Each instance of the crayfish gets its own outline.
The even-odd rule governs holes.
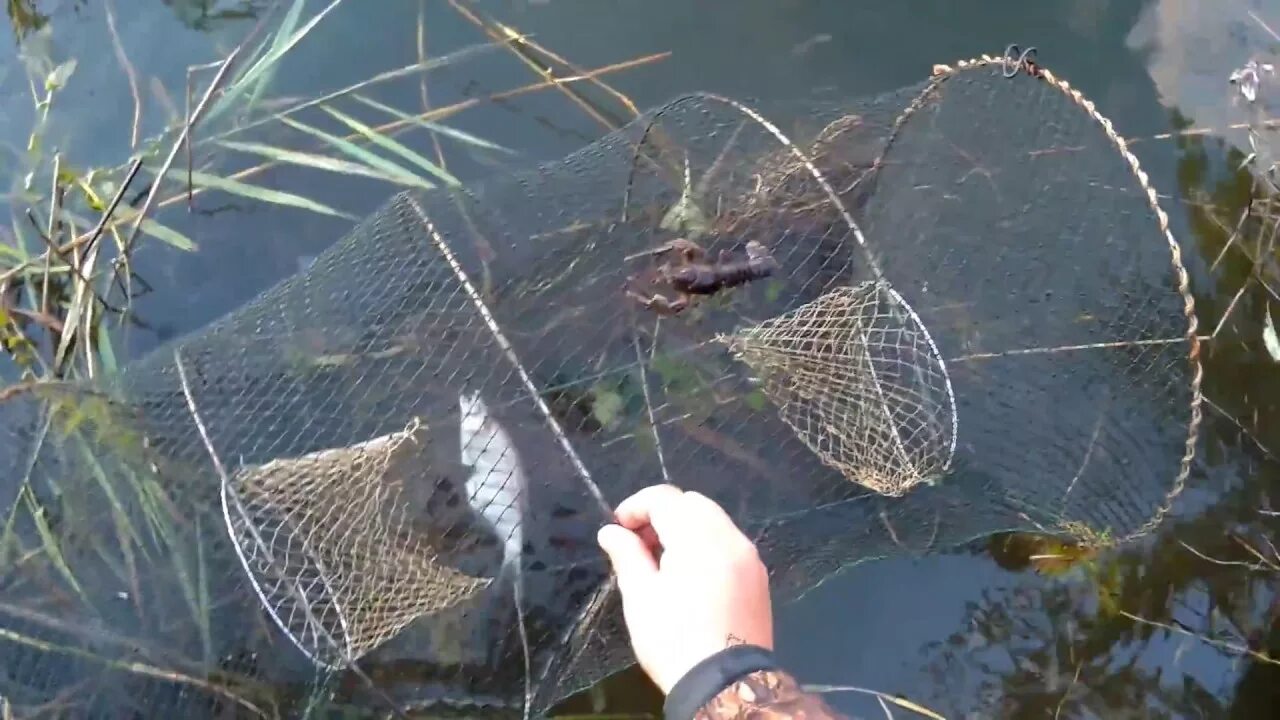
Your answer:
[[[636,279],[635,275],[628,277],[627,295],[644,307],[662,315],[673,315],[687,308],[695,296],[710,296],[726,288],[730,288],[768,277],[780,266],[763,245],[755,241],[747,242],[745,257],[735,257],[726,250],[722,250],[715,261],[708,260],[705,249],[685,238],[678,238],[646,253],[654,256],[671,255],[675,257],[657,267],[655,283],[668,285],[675,293],[674,299],[659,293],[648,295],[637,292],[630,287]]]

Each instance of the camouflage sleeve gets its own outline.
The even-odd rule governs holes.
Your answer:
[[[827,720],[844,719],[818,696],[804,692],[793,677],[779,667],[769,650],[749,645],[733,645],[698,664],[676,683],[667,697],[664,709],[665,720],[786,720]]]
[[[766,719],[813,720],[842,719],[843,717],[828,706],[820,696],[803,691],[796,680],[783,670],[757,670],[732,683],[706,703],[694,716],[694,720],[729,720]]]

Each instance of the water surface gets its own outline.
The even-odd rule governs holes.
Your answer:
[[[1168,203],[1176,233],[1210,264],[1230,234],[1221,227],[1249,201],[1236,169],[1248,145],[1245,131],[1227,129],[1280,107],[1280,87],[1250,107],[1225,78],[1251,57],[1276,61],[1280,44],[1263,26],[1280,27],[1280,8],[1256,1],[1094,0],[1067,3],[908,1],[870,5],[830,0],[481,2],[477,5],[586,69],[665,51],[669,56],[607,78],[642,109],[697,89],[774,102],[812,90],[852,97],[885,92],[925,79],[932,64],[1001,51],[1009,42],[1037,46],[1040,60],[1084,91],[1127,137],[1147,138],[1189,126],[1224,129],[1201,137],[1141,140],[1134,146]],[[1261,449],[1212,412],[1209,469],[1199,475],[1184,515],[1157,541],[1061,575],[1038,574],[986,545],[930,558],[886,560],[853,567],[779,613],[779,653],[804,681],[867,687],[911,697],[952,717],[1029,717],[1265,716],[1271,706],[1265,679],[1275,672],[1190,640],[1095,614],[1110,590],[1136,613],[1201,629],[1221,606],[1256,646],[1277,649],[1272,585],[1254,584],[1193,557],[1176,541],[1223,550],[1223,531],[1257,522],[1278,474]],[[306,263],[349,227],[349,221],[222,196],[200,197],[195,214],[173,205],[157,216],[200,243],[197,253],[183,254],[153,243],[138,258],[139,270],[156,288],[136,304],[149,328],[130,332],[125,353],[133,357],[165,339],[200,327]],[[76,165],[115,165],[127,158],[134,113],[128,82],[105,36],[104,4],[90,0],[47,4],[55,55],[79,58],[79,67],[55,114],[56,144]],[[121,42],[141,81],[143,137],[159,132],[182,105],[186,66],[219,58],[253,21],[209,18],[223,3],[150,2],[116,11]],[[343,4],[280,68],[273,90],[305,98],[416,60],[418,1]],[[466,180],[555,159],[607,131],[559,92],[546,91],[499,103],[487,102],[449,119],[450,124],[515,150],[516,156],[494,156],[446,146],[451,171]],[[1269,294],[1255,284],[1242,295],[1208,355],[1207,393],[1265,447],[1280,447],[1276,414],[1280,369],[1259,343]],[[519,86],[536,79],[513,55],[496,48],[428,77],[429,101],[437,107]],[[390,194],[387,185],[283,168],[260,175],[255,182],[304,193],[359,217]],[[1196,287],[1204,324],[1215,327],[1254,267],[1231,250],[1222,264]],[[424,24],[428,53],[436,56],[486,41],[482,34],[446,3],[427,0]],[[0,140],[19,151],[33,112],[23,78],[0,63]],[[606,683],[601,711],[658,713],[660,700],[636,672]],[[375,91],[381,101],[410,110],[422,106],[417,82],[396,82]],[[871,715],[880,712],[873,700],[849,692],[831,697],[841,710]],[[432,149],[425,135],[405,136],[424,154]],[[18,46],[6,35],[0,51],[12,59]],[[570,703],[573,710],[590,708],[600,695]],[[1275,274],[1274,255],[1260,270]]]

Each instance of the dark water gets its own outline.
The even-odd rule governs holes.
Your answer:
[[[853,685],[904,695],[952,717],[1264,717],[1272,714],[1276,668],[1098,611],[1111,602],[1136,614],[1261,649],[1280,650],[1274,573],[1251,574],[1197,559],[1179,541],[1215,557],[1242,558],[1226,532],[1267,534],[1274,519],[1262,514],[1280,473],[1258,446],[1280,448],[1277,411],[1280,365],[1268,357],[1260,341],[1269,293],[1254,280],[1208,350],[1206,391],[1257,443],[1216,412],[1210,413],[1210,470],[1197,477],[1186,512],[1156,541],[1059,574],[1033,572],[1005,542],[926,559],[877,561],[849,569],[779,615],[780,656],[806,682]],[[657,53],[670,55],[605,78],[643,109],[686,91],[705,90],[768,101],[819,88],[849,96],[879,93],[920,81],[934,64],[1001,50],[1011,42],[1038,46],[1040,60],[1096,101],[1126,137],[1145,138],[1189,125],[1221,128],[1250,119],[1225,78],[1254,53],[1275,58],[1280,49],[1258,20],[1280,27],[1280,4],[1256,0],[1198,4],[1189,0],[959,3],[943,0],[866,4],[832,0],[508,2],[478,6],[585,69]],[[156,288],[136,305],[150,328],[130,332],[126,356],[215,319],[307,261],[348,229],[348,221],[223,196],[198,199],[196,215],[172,206],[157,216],[199,242],[199,252],[183,255],[154,243],[138,260],[140,271]],[[53,119],[60,149],[78,165],[117,164],[127,156],[133,108],[123,74],[106,39],[103,5],[92,1],[37,4],[49,15],[56,55],[79,57],[80,66]],[[1202,137],[1145,140],[1135,146],[1173,215],[1174,231],[1209,263],[1219,255],[1249,194],[1237,167],[1249,149],[1243,131],[1225,131]],[[280,68],[272,93],[303,97],[320,94],[416,60],[417,0],[348,1],[327,18]],[[180,110],[185,66],[218,58],[252,23],[216,14],[239,3],[116,2],[118,30],[143,87],[142,137],[162,129],[165,103],[151,87],[162,84]],[[486,102],[448,119],[449,124],[518,151],[513,159],[445,147],[450,170],[465,180],[562,156],[606,131],[561,92],[543,91],[499,103]],[[530,83],[535,75],[507,51],[496,48],[429,77],[430,102],[439,107]],[[291,169],[263,173],[254,182],[303,194],[355,215],[365,215],[391,192],[386,185]],[[1212,331],[1254,269],[1251,262],[1234,249],[1196,288],[1203,322]],[[426,0],[424,25],[428,55],[440,55],[486,39],[444,0]],[[1,67],[0,139],[20,150],[31,113],[24,80]],[[638,674],[631,672],[606,684],[599,712],[658,712],[660,700]],[[421,107],[419,84],[401,81],[370,92],[381,101],[407,110]],[[876,716],[876,702],[854,693],[831,697],[841,710]],[[589,93],[623,119],[623,109],[596,88]],[[587,712],[601,697],[574,700],[565,711]],[[420,134],[407,136],[414,147],[430,155],[430,141]],[[1258,270],[1276,278],[1274,253]],[[245,167],[250,159],[232,157],[222,169]],[[16,48],[7,36],[0,51],[12,58]]]

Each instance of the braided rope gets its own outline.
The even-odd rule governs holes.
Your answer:
[[[1183,261],[1181,247],[1170,229],[1169,218],[1139,161],[1129,148],[1128,143],[1115,129],[1112,121],[1097,110],[1096,105],[1066,80],[1039,64],[1027,68],[1019,61],[1019,67],[1064,94],[1102,128],[1103,132],[1126,162],[1145,195],[1146,200],[1169,247],[1177,290],[1183,300],[1183,311],[1188,327],[1183,337],[1190,347],[1188,359],[1192,366],[1190,414],[1187,437],[1178,472],[1162,503],[1147,522],[1126,536],[1110,541],[1116,544],[1123,544],[1148,535],[1161,524],[1184,489],[1190,473],[1198,442],[1202,417],[1202,392],[1203,368],[1200,361],[1201,345],[1193,295],[1190,289],[1190,277]],[[930,82],[896,119],[885,147],[873,165],[873,171],[881,168],[885,156],[893,145],[906,121],[927,102],[940,86],[961,72],[999,65],[1007,70],[1009,63],[1008,55],[1000,57],[985,54],[979,57],[960,61],[954,65],[938,64],[933,66]],[[1065,531],[1079,531],[1078,523],[1063,522],[1062,526]]]

